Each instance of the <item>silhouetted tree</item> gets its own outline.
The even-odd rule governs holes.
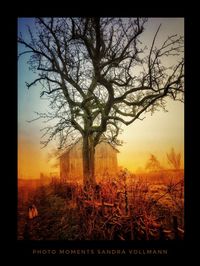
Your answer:
[[[175,148],[171,148],[171,149],[170,153],[165,154],[167,155],[168,162],[170,166],[171,165],[175,170],[179,170],[181,165],[181,153],[176,153],[174,149]]]
[[[175,35],[170,36],[157,48],[155,44],[160,27],[156,31],[149,49],[142,48],[140,37],[145,28],[146,18],[114,18],[82,17],[80,18],[36,18],[35,23],[35,28],[29,29],[29,40],[19,33],[18,42],[25,47],[20,55],[30,53],[29,67],[38,75],[31,83],[27,83],[28,88],[40,83],[42,88],[41,97],[46,96],[50,101],[51,112],[37,114],[48,121],[55,121],[44,129],[44,138],[43,145],[46,146],[53,138],[58,137],[60,149],[68,144],[74,143],[77,138],[81,136],[83,140],[83,168],[84,184],[95,184],[94,167],[95,146],[105,137],[115,145],[119,145],[118,135],[123,124],[127,126],[138,119],[142,119],[141,115],[146,112],[154,112],[156,108],[165,106],[164,98],[168,96],[182,101],[184,71],[183,52],[183,37]],[[165,64],[165,58],[176,57],[176,63],[171,65]]]
[[[162,167],[159,161],[156,157],[155,155],[151,154],[149,159],[146,165],[146,169],[150,170],[151,171],[158,171],[162,169]]]

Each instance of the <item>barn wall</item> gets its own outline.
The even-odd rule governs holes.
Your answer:
[[[83,176],[83,172],[82,157],[82,146],[80,142],[76,143],[78,144],[73,145],[75,146],[69,151],[69,162],[70,166],[69,173],[69,178],[74,180],[75,179],[82,180]]]
[[[113,149],[113,147],[109,144],[103,142],[96,146],[95,163],[95,168],[96,176],[101,176],[107,173],[111,175],[115,174],[116,173],[118,168],[117,159],[117,151]]]
[[[74,145],[71,149],[60,157],[60,176],[62,180],[73,181],[83,182],[83,175],[82,152],[82,142],[80,141]],[[113,175],[115,175],[118,169],[117,156],[117,151],[109,144],[105,142],[101,142],[103,143],[98,144],[96,148],[95,155],[95,173],[97,180],[106,174]]]
[[[60,157],[60,177],[62,180],[66,180],[64,179],[68,178],[69,170],[69,155],[70,154],[66,153]]]

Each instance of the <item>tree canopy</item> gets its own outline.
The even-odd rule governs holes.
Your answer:
[[[141,43],[140,38],[145,30],[146,18],[102,18],[98,17],[58,18],[50,18],[35,18],[35,30],[28,28],[29,41],[19,33],[18,43],[24,46],[24,50],[19,56],[30,53],[29,67],[38,75],[31,83],[27,83],[28,88],[40,83],[41,89],[41,97],[48,97],[50,105],[50,112],[37,114],[42,118],[54,122],[44,128],[43,145],[45,146],[56,136],[59,140],[59,148],[65,148],[67,144],[72,144],[78,137],[82,136],[85,153],[88,157],[87,169],[91,168],[89,161],[93,160],[96,145],[105,137],[112,143],[116,145],[120,144],[118,137],[121,130],[122,125],[129,125],[139,118],[146,112],[154,112],[157,108],[165,107],[165,98],[169,96],[175,100],[183,101],[184,79],[183,37],[176,35],[168,36],[166,40],[156,47],[156,40],[159,35],[160,25],[152,38],[151,47],[146,47]],[[176,59],[170,64],[166,63],[172,57]]]
[[[52,113],[38,114],[43,118],[57,121],[54,126],[46,127],[44,135],[46,139],[42,144],[46,145],[55,136],[59,136],[61,148],[69,138],[75,139],[76,134],[93,134],[95,146],[99,141],[103,133],[112,143],[119,144],[117,138],[122,124],[128,125],[140,118],[142,113],[149,111],[154,111],[156,107],[164,106],[164,97],[169,96],[175,99],[183,100],[183,90],[184,64],[182,56],[183,50],[183,37],[174,35],[168,37],[160,47],[155,47],[155,43],[160,27],[152,38],[152,43],[148,50],[140,44],[140,36],[144,32],[147,19],[143,18],[36,18],[36,29],[34,33],[29,27],[30,41],[25,41],[21,35],[17,41],[25,46],[23,53],[31,53],[29,64],[31,68],[38,75],[35,80],[27,84],[28,88],[39,83],[42,87],[41,97],[49,97]],[[165,66],[164,60],[172,56],[179,58],[174,65]]]

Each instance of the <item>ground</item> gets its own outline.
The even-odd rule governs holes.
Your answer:
[[[142,240],[175,239],[183,239],[184,231],[184,172],[180,171],[165,171],[135,175],[122,171],[114,178],[105,178],[100,180],[94,190],[85,192],[80,184],[74,183],[62,183],[58,181],[51,182],[49,185],[41,186],[35,189],[29,191],[28,197],[25,200],[19,190],[18,207],[18,239],[43,240]],[[29,219],[28,214],[28,208],[31,204],[35,204],[39,215],[33,219]]]

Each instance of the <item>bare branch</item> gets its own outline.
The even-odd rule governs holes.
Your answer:
[[[49,99],[50,113],[38,115],[47,123],[51,121],[54,125],[46,128],[43,138],[48,138],[42,142],[46,145],[57,136],[60,141],[60,147],[66,143],[75,136],[88,136],[96,146],[104,134],[111,142],[117,144],[122,124],[129,125],[138,119],[142,120],[141,116],[147,112],[154,112],[156,108],[164,108],[166,96],[176,100],[183,101],[184,81],[183,38],[176,35],[171,35],[157,48],[156,41],[159,36],[160,25],[157,30],[150,45],[148,55],[139,38],[144,33],[144,26],[147,20],[146,18],[96,18],[88,17],[86,18],[36,18],[37,28],[33,30],[29,28],[29,41],[25,41],[21,35],[18,39],[18,44],[24,46],[24,50],[18,55],[30,54],[29,66],[37,74],[34,80],[27,84],[28,89],[36,84],[40,84],[41,94]],[[174,63],[170,65],[170,60],[164,61],[173,58]]]

